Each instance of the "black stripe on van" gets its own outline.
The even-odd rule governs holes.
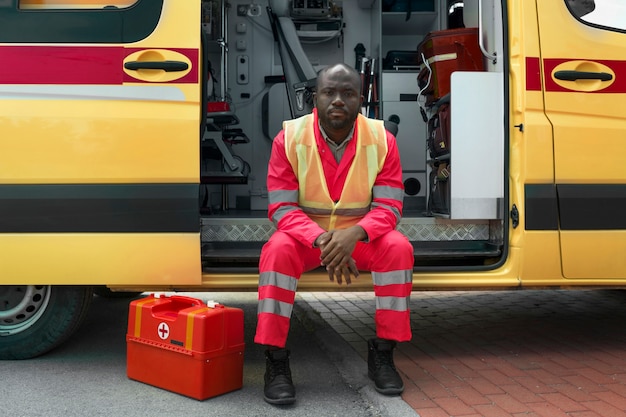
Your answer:
[[[558,210],[556,194],[556,188],[554,184],[525,184],[525,226],[526,230],[558,230]]]
[[[19,9],[17,0],[4,0],[0,5],[0,42],[15,43],[131,43],[147,38],[155,29],[160,19],[163,4],[163,0],[139,0],[131,6],[126,8],[116,8],[111,6],[101,9]]]
[[[626,184],[526,184],[525,189],[525,199],[526,203],[525,218],[526,230],[591,230],[626,230]]]
[[[0,185],[0,233],[100,233],[104,232],[125,233],[177,232],[198,233],[200,227],[198,195],[198,184],[83,184],[24,185]]]
[[[560,220],[560,227],[564,230],[615,230],[626,229],[626,184],[562,184],[557,186],[557,192],[559,204]]]

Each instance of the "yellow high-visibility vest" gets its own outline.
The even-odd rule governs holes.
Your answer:
[[[356,151],[354,160],[348,172],[341,198],[338,202],[334,202],[330,195],[314,133],[313,123],[315,118],[310,114],[283,123],[286,154],[297,177],[299,184],[299,193],[298,204],[307,215],[325,230],[342,229],[355,225],[370,209],[372,198],[372,190],[377,176],[383,166],[387,153],[386,132],[382,121],[369,119],[359,114],[357,119],[356,138]]]

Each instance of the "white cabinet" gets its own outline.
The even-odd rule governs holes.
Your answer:
[[[424,123],[420,116],[419,107],[415,100],[417,93],[416,72],[384,72],[382,77],[385,88],[383,92],[383,117],[386,121],[396,117],[399,119],[397,138],[398,147],[400,152],[403,171],[424,171],[426,156],[425,151],[426,131]]]
[[[417,73],[413,71],[409,72],[403,71],[391,71],[382,73],[382,81],[385,86],[382,93],[383,109],[383,120],[399,120],[398,131],[396,136],[403,172],[403,179],[405,183],[405,199],[405,209],[424,209],[426,202],[426,169],[425,165],[426,157],[426,128],[419,111],[419,107],[416,99],[418,91],[417,86]],[[419,183],[419,191],[415,194],[416,179]]]

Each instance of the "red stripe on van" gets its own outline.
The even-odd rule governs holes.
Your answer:
[[[124,58],[130,54],[142,49],[129,49],[118,46],[0,46],[0,84],[15,84],[38,85],[45,84],[68,85],[120,85],[125,82],[140,82],[125,74],[123,67]],[[183,78],[173,81],[173,83],[198,83],[198,71],[192,70]],[[192,63],[198,62],[198,49],[173,49],[189,58]]]
[[[587,60],[589,61],[604,65],[610,68],[615,73],[615,80],[608,87],[601,90],[588,92],[591,94],[596,93],[626,93],[626,61],[616,60]],[[552,73],[557,66],[563,63],[575,60],[576,59],[544,59],[545,79],[545,87],[547,92],[571,92],[572,90],[563,87],[557,84],[552,77]]]
[[[526,91],[541,91],[541,80],[540,61],[538,57],[526,57]]]
[[[101,85],[121,84],[123,80],[123,72],[121,64],[125,55],[124,47],[81,47],[59,46],[2,46],[0,50],[0,60],[3,64],[0,68],[0,84],[91,84]]]

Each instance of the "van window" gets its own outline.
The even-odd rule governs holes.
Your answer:
[[[130,43],[139,41],[149,36],[156,28],[160,18],[164,0],[0,0],[0,43]]]
[[[626,30],[626,2],[623,0],[565,0],[571,13],[585,23],[589,23],[595,26],[600,26],[611,29]]]
[[[18,5],[20,9],[102,9],[106,7],[125,8],[137,3],[137,0],[114,0],[110,1],[96,0],[19,0]]]

